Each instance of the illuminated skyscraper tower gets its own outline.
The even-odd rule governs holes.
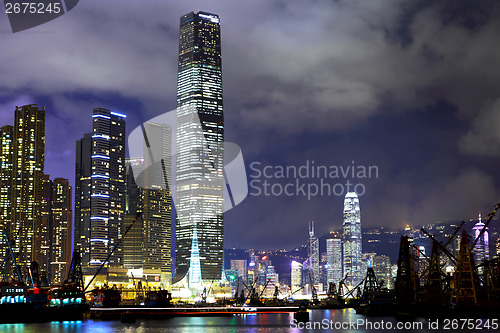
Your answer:
[[[13,130],[13,126],[8,125],[1,127],[0,132],[0,228],[3,233],[5,231],[10,236],[11,214],[12,178],[13,172],[13,157],[14,153]],[[0,238],[0,265],[4,266],[4,262],[7,255],[8,247],[4,235],[2,234]]]
[[[224,218],[223,213],[224,200],[223,149],[224,129],[223,110],[220,30],[219,15],[199,11],[188,13],[180,18],[180,29],[177,98],[176,170],[176,258],[174,283],[189,275],[191,258],[193,258],[193,241],[197,237],[202,281],[210,282],[221,279],[223,267]]]
[[[291,284],[290,282],[292,294],[296,292],[302,288],[302,276],[303,266],[300,262],[292,261],[291,266]]]
[[[338,238],[326,239],[327,261],[327,283],[333,282],[338,285],[339,281],[343,278],[342,273],[342,246],[341,239]]]
[[[16,107],[13,137],[13,167],[11,197],[11,219],[10,236],[13,241],[13,246],[19,263],[24,266],[29,266],[33,260],[40,261],[42,234],[41,229],[42,221],[41,216],[42,192],[44,169],[45,131],[45,109],[34,104]]]
[[[309,241],[308,254],[310,261],[309,273],[313,284],[319,284],[319,242],[318,238],[314,235],[314,221],[309,221]]]
[[[82,262],[84,266],[92,266],[97,267],[105,261],[109,252],[119,240],[123,223],[123,217],[125,206],[125,120],[126,116],[103,108],[95,108],[92,115],[93,131],[77,142],[76,170],[75,183],[75,248],[82,252]],[[121,265],[122,249],[119,247],[109,260],[108,265]]]
[[[474,251],[476,263],[478,265],[488,260],[489,260],[489,242],[488,227],[486,229],[479,239],[478,239],[474,248]],[[473,229],[474,231],[474,239],[478,238],[481,232],[485,228],[485,224],[481,221],[481,214],[479,214],[478,222],[475,225]]]
[[[360,215],[360,206],[358,197],[355,192],[348,192],[345,197],[344,206],[343,241],[343,273],[348,275],[346,282],[346,286],[354,287],[363,279],[362,264],[362,239]]]
[[[48,272],[49,283],[59,284],[67,278],[68,270],[71,262],[72,246],[72,189],[67,179],[61,178],[49,179],[49,175],[45,175],[43,185],[42,218],[42,232],[43,238],[41,244],[41,262],[39,262],[39,268]]]

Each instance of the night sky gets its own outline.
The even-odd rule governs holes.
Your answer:
[[[45,172],[54,177],[68,178],[74,186],[75,141],[91,130],[91,108],[102,107],[126,114],[128,133],[143,122],[175,108],[179,17],[187,12],[201,10],[221,14],[225,126],[225,140],[241,146],[250,182],[258,175],[249,166],[300,166],[307,162],[327,166],[377,166],[379,175],[370,179],[325,179],[330,183],[362,183],[366,191],[360,198],[362,226],[401,227],[408,223],[415,226],[445,220],[468,220],[489,212],[499,200],[500,132],[500,3],[496,1],[313,1],[268,0],[246,1],[166,1],[84,0],[62,17],[36,28],[13,34],[5,14],[0,15],[1,60],[0,125],[13,123],[15,105],[35,103],[47,106]],[[342,225],[343,196],[329,195],[306,197],[300,194],[291,196],[250,195],[240,204],[225,214],[226,247],[271,249],[295,247],[307,241],[307,221],[314,219],[319,236]],[[268,182],[285,185],[297,179],[273,179]],[[319,183],[319,179],[300,179],[306,183]]]

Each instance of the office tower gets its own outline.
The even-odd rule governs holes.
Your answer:
[[[125,205],[126,209],[125,226],[131,225],[138,212],[142,214],[132,228],[124,241],[124,268],[160,269],[168,280],[163,282],[171,283],[171,194],[166,175],[171,173],[171,126],[147,122],[143,126],[147,139],[144,143],[144,158],[126,159],[126,192]]]
[[[12,204],[11,206],[12,188],[13,162],[14,149],[13,134],[13,126],[7,125],[0,128],[0,226],[1,230],[0,241],[0,264],[4,268],[6,258],[10,255],[6,241],[5,234],[10,235]]]
[[[77,143],[75,186],[75,249],[82,251],[82,265],[97,267],[103,263],[120,238],[123,224],[123,215],[125,207],[125,120],[126,116],[103,108],[94,108],[92,118],[93,133],[86,134]],[[118,248],[107,262],[108,266],[122,265],[122,249]]]
[[[327,283],[334,282],[337,286],[339,282],[343,277],[342,274],[342,246],[341,239],[336,238],[326,239],[327,259]]]
[[[355,192],[348,192],[345,197],[344,204],[344,209],[343,213],[344,217],[343,230],[343,273],[348,275],[346,281],[346,285],[351,288],[357,286],[359,282],[363,279],[362,264],[362,239],[360,215],[360,206],[358,197]]]
[[[339,282],[343,279],[343,271],[342,250],[342,241],[340,238],[337,238],[333,239],[333,280],[338,286]]]
[[[291,266],[291,293],[295,293],[302,288],[302,276],[303,266],[300,262],[292,261]]]
[[[498,239],[497,239],[495,244],[496,252],[496,256],[497,258],[500,257],[500,238]]]
[[[332,282],[335,282],[333,276],[333,271],[334,273],[333,266],[334,256],[333,252],[334,242],[333,244],[333,239],[326,239],[326,262],[327,260],[326,267],[326,275],[327,273],[326,283],[328,284]]]
[[[314,221],[309,221],[309,237],[308,256],[310,259],[309,276],[313,284],[319,284],[319,242],[318,238],[314,234]]]
[[[474,232],[474,240],[476,243],[474,247],[474,251],[476,263],[478,265],[484,262],[489,260],[489,240],[488,229],[482,221],[481,218],[481,214],[479,214],[478,221],[473,228]],[[483,233],[480,233],[485,229]]]
[[[142,172],[144,162],[144,158],[127,158],[125,161],[125,172],[126,176],[125,181],[126,185],[125,210],[124,225],[127,226],[131,225],[134,221],[138,213],[142,212],[143,202],[143,194],[141,189],[136,183],[133,170]],[[124,239],[123,242],[123,267],[129,269],[138,269],[143,268],[143,229],[142,216],[140,216],[138,221],[135,222]]]
[[[418,271],[418,276],[426,276],[426,272],[428,272],[429,266],[430,253],[426,253],[426,247],[423,245],[417,245],[419,244],[423,244],[425,240],[429,241],[430,239],[427,237],[423,237],[419,238],[414,238],[414,245],[418,247],[416,254],[415,262],[417,273]],[[422,287],[427,283],[427,279],[420,279],[419,283]]]
[[[385,288],[392,288],[391,265],[389,256],[384,255],[376,255],[373,259],[373,264],[372,266],[377,279],[379,284],[383,283]]]
[[[270,265],[271,266],[267,266],[266,273],[266,281],[264,285],[265,286],[264,295],[265,297],[270,298],[274,296],[275,291],[275,287],[278,286],[279,288],[279,274],[275,271],[275,267]]]
[[[21,266],[28,267],[32,261],[41,261],[41,244],[42,240],[41,219],[42,192],[44,169],[45,131],[45,107],[40,108],[35,104],[15,108],[15,121],[13,135],[14,139],[12,184],[11,193],[11,221],[10,236],[17,260]]]
[[[245,282],[246,285],[247,283],[248,274],[247,271],[247,260],[230,260],[230,269],[233,271],[237,271],[239,277],[241,281]]]
[[[143,268],[148,269],[158,268],[166,273],[171,271],[171,197],[170,186],[167,181],[167,174],[171,175],[171,152],[172,148],[171,133],[171,126],[147,122],[143,125],[149,141],[145,142],[144,155],[145,164],[150,166],[139,175],[139,177],[144,186],[141,190],[142,207],[143,237]]]
[[[72,250],[72,189],[67,179],[61,178],[55,178],[52,182],[51,207],[51,220],[49,226],[51,234],[49,239],[50,253],[50,258],[49,277],[55,284],[59,284],[67,278],[71,262]]]
[[[220,30],[219,15],[202,12],[192,12],[180,17],[180,29],[177,98],[176,168],[176,268],[174,282],[179,281],[187,276],[190,268],[194,237],[196,233],[198,245],[202,281],[210,283],[215,280],[220,280],[223,268],[224,245],[224,218],[223,214],[224,202],[223,148],[224,130],[223,111]]]

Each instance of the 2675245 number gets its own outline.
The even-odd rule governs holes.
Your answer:
[[[50,3],[21,2],[21,3],[17,2],[13,3],[7,2],[6,5],[6,14],[18,14],[23,13],[23,14],[27,13],[34,14],[57,14],[61,12],[61,3],[58,2]]]

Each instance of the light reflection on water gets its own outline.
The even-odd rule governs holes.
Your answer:
[[[366,317],[355,313],[353,309],[345,309],[341,310],[309,310],[311,322],[305,326],[300,326],[294,322],[294,313],[273,313],[237,315],[226,317],[181,317],[162,320],[140,320],[132,324],[127,324],[116,321],[99,321],[87,320],[80,322],[73,322],[33,324],[0,324],[0,332],[11,333],[122,333],[155,333],[159,332],[192,333],[204,332],[225,333],[290,332],[294,333],[303,332],[323,332],[331,330],[338,332],[400,332],[450,332],[429,329],[428,321],[422,318],[415,318],[408,320],[407,325],[415,325],[413,329],[397,330],[396,326],[398,322],[395,318],[387,317]],[[333,325],[346,325],[353,322],[360,323],[354,330],[352,326],[339,329]],[[386,325],[377,329],[376,325],[381,325],[382,321]],[[367,320],[371,323],[372,327],[368,327]],[[494,332],[483,329],[481,332]],[[389,324],[393,329],[387,330]],[[317,326],[308,329],[312,324]],[[460,331],[455,329],[453,333]]]

